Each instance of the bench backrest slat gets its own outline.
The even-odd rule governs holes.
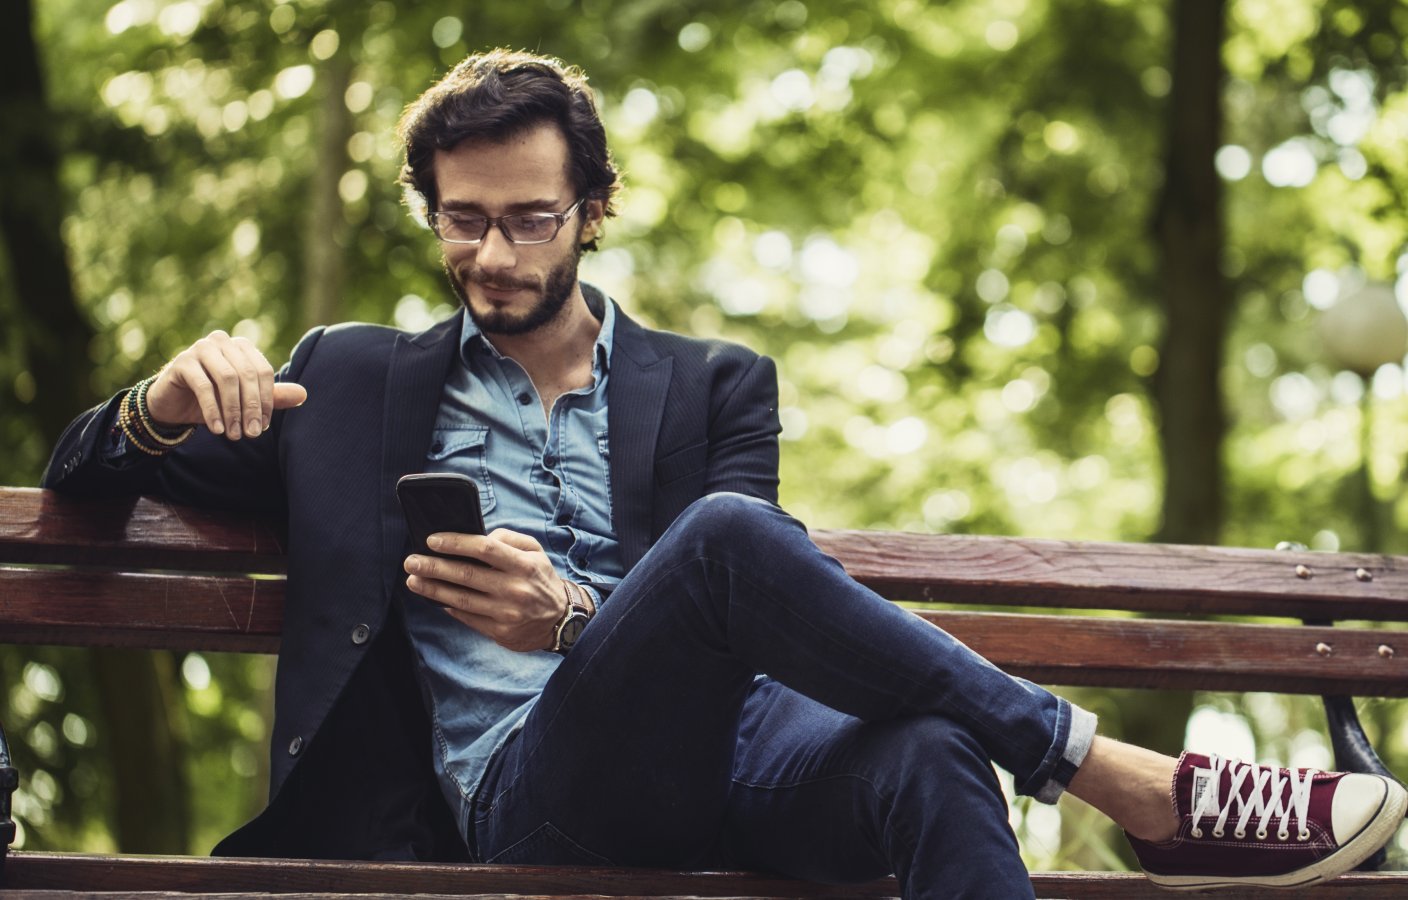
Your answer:
[[[147,498],[97,501],[32,489],[0,488],[0,639],[11,642],[277,652],[286,584],[281,576],[254,574],[284,571],[283,545],[275,528],[242,516],[176,507]],[[889,598],[1006,605],[1345,619],[1408,620],[1408,558],[1159,545],[1076,543],[1005,538],[819,530],[815,539],[859,579]],[[1234,625],[1145,619],[926,611],[922,614],[1006,669],[1046,683],[1408,695],[1408,632]]]
[[[891,599],[967,604],[1116,609],[1145,612],[1281,616],[1319,620],[1408,621],[1408,558],[1373,554],[1294,552],[1172,545],[1058,541],[984,536],[932,535],[855,531],[817,531],[814,538],[858,579]],[[276,526],[226,514],[174,506],[150,499],[78,500],[36,489],[0,488],[0,564],[52,564],[184,570],[277,573],[285,571],[282,540]]]
[[[1387,555],[1263,550],[1179,545],[1072,542],[984,536],[932,535],[855,531],[818,531],[814,536],[819,546],[843,562],[850,574],[891,599],[966,604],[1093,608],[1200,614],[1274,615],[1317,620],[1351,620],[1408,621],[1408,558]]]
[[[9,643],[48,643],[72,646],[119,646],[143,648],[277,653],[281,633],[285,583],[282,578],[252,578],[227,575],[182,575],[0,567],[0,640]]]
[[[105,567],[127,570],[146,568],[276,574],[286,571],[285,544],[274,525],[246,517],[177,506],[149,498],[76,499],[40,489],[0,487],[0,564],[45,564]]]
[[[1007,670],[1044,683],[1194,689],[1198,688],[1408,696],[1408,632],[1120,618],[923,610],[919,613]],[[235,651],[277,652],[285,584],[281,579],[243,579],[230,576],[182,576],[0,568],[0,634],[7,642]]]

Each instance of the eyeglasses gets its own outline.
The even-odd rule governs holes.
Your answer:
[[[460,244],[475,244],[484,240],[490,226],[496,226],[510,243],[525,245],[541,244],[553,241],[567,220],[573,216],[587,198],[582,198],[562,213],[537,212],[513,214],[497,217],[458,211],[441,211],[428,214],[428,222],[433,232],[441,241]]]

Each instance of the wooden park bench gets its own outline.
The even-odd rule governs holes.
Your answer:
[[[1009,671],[1045,684],[1326,694],[1331,735],[1341,768],[1369,766],[1354,747],[1366,746],[1350,696],[1408,697],[1408,632],[1392,626],[1408,620],[1408,557],[844,531],[814,535],[855,577],[894,601],[941,601],[945,608],[918,611]],[[0,642],[275,653],[279,644],[285,568],[281,539],[275,528],[232,515],[175,507],[153,500],[78,500],[35,489],[0,488]],[[750,873],[131,856],[15,851],[0,866],[0,886],[18,892],[104,892],[126,896],[239,892],[320,895],[413,894],[504,897],[663,896],[876,898],[898,895],[893,879],[857,886],[824,886]],[[1137,873],[1037,872],[1032,877],[1039,898],[1167,898]],[[1300,894],[1307,897],[1408,898],[1408,872],[1360,871]],[[0,859],[15,830],[9,819],[9,795],[17,783],[0,738]],[[1143,615],[1073,614],[1070,610],[1121,611]],[[1236,897],[1285,896],[1280,892],[1238,891]],[[1045,613],[1001,611],[1015,607],[1051,609]]]

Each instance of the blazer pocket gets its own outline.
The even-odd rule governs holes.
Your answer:
[[[658,485],[663,486],[703,470],[706,464],[708,445],[705,441],[673,451],[657,460],[655,464],[655,478]]]

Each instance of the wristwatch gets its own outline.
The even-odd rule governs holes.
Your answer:
[[[592,610],[582,597],[579,589],[564,579],[563,584],[568,604],[563,616],[555,626],[554,642],[550,650],[564,656],[573,648],[590,619]]]

